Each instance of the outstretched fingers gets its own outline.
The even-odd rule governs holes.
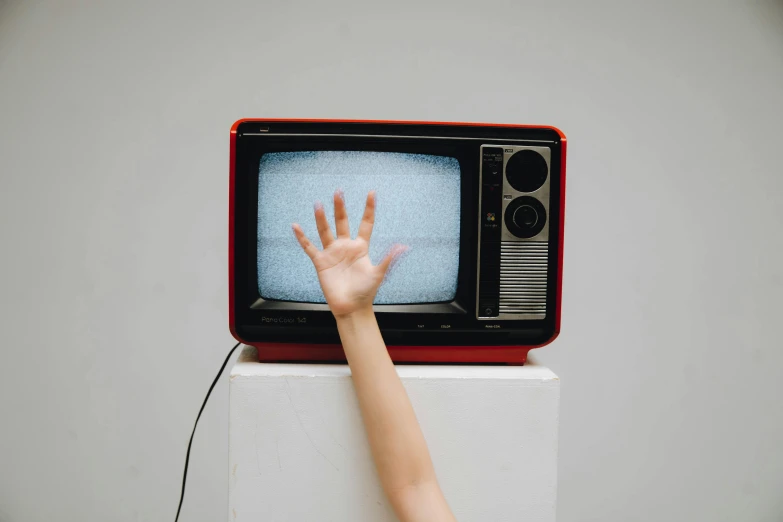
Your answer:
[[[324,250],[332,243],[334,239],[325,214],[324,206],[319,201],[315,206],[314,214],[318,232]]]
[[[350,231],[348,217],[344,199],[343,191],[337,190],[334,195],[334,212],[337,238],[350,238]]]
[[[375,208],[376,204],[375,197],[375,191],[370,191],[367,197],[365,209],[363,217],[359,227],[358,237],[363,239],[369,243],[373,228],[375,216]]]
[[[317,255],[319,251],[306,236],[303,231],[301,227],[297,224],[293,224],[292,228],[297,239],[300,245],[305,252],[310,258],[312,260]]]
[[[383,259],[378,265],[378,269],[384,274],[386,274],[390,268],[390,267],[394,265],[405,252],[409,250],[407,246],[398,244],[394,244],[391,248],[387,254]]]

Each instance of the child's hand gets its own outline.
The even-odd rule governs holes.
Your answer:
[[[323,206],[319,202],[315,208],[315,218],[319,235],[324,249],[319,251],[306,236],[298,224],[293,225],[294,232],[300,244],[312,261],[317,271],[320,283],[330,309],[336,318],[352,314],[357,311],[371,309],[373,300],[390,266],[408,247],[395,245],[377,267],[371,264],[368,249],[374,222],[375,206],[375,194],[371,191],[368,195],[365,210],[356,239],[351,239],[348,218],[342,193],[338,191],[334,195],[334,210],[337,238],[334,238],[327,222]]]

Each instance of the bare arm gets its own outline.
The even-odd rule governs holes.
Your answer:
[[[340,336],[352,371],[353,379],[373,455],[384,490],[401,521],[421,522],[450,521],[454,519],[438,485],[426,443],[407,395],[390,359],[373,313],[369,308],[337,320]]]
[[[389,267],[405,249],[396,246],[378,266],[372,265],[367,251],[374,221],[375,201],[373,192],[368,195],[366,208],[357,239],[350,239],[346,209],[341,194],[335,193],[335,219],[337,238],[332,237],[322,206],[316,205],[315,216],[324,250],[318,250],[304,235],[300,227],[294,224],[294,231],[300,243],[315,265],[325,296],[336,319],[340,336],[352,374],[353,381],[376,467],[384,490],[401,522],[451,522],[455,520],[439,487],[426,443],[407,395],[386,349],[372,307],[374,297]]]

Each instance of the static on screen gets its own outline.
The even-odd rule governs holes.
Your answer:
[[[419,154],[353,151],[270,152],[262,156],[259,167],[257,268],[259,293],[264,299],[316,303],[326,303],[315,271],[310,260],[301,249],[291,230],[291,223],[299,223],[309,238],[320,247],[313,215],[313,205],[317,200],[323,203],[331,226],[334,231],[332,194],[338,188],[344,191],[353,238],[357,234],[368,191],[375,190],[377,201],[375,225],[370,245],[370,258],[376,265],[395,242],[410,246],[409,252],[392,270],[376,296],[375,304],[408,304],[452,301],[456,296],[460,237],[460,166],[456,158]]]

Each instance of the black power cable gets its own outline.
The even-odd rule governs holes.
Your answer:
[[[199,420],[203,411],[214,388],[222,374],[236,348],[240,346],[241,343],[236,343],[228,354],[210,387],[203,402],[196,419],[187,449],[183,475],[180,500],[175,519],[175,522],[178,521],[184,498],[187,474],[192,443]]]

